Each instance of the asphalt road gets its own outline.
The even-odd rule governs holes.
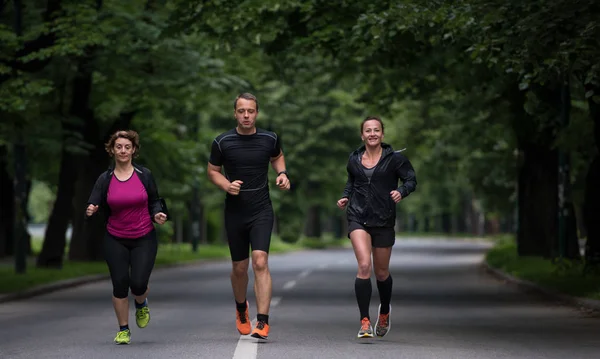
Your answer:
[[[269,340],[264,342],[241,336],[235,331],[233,302],[229,280],[229,262],[219,262],[155,271],[151,280],[150,306],[152,318],[148,328],[136,328],[132,309],[131,316],[132,344],[119,347],[112,342],[118,328],[111,305],[111,288],[108,280],[16,302],[0,304],[0,358],[129,358],[344,358],[529,358],[600,358],[600,319],[587,316],[579,311],[528,295],[485,274],[478,268],[488,244],[483,243],[416,239],[398,241],[394,248],[391,269],[394,280],[392,329],[385,338],[355,339],[360,323],[353,290],[356,262],[351,250],[309,251],[271,256],[270,263],[273,279],[274,297],[270,318],[271,330]],[[375,319],[378,303],[377,290],[375,284],[370,314]],[[249,295],[252,318],[256,315],[254,297]]]

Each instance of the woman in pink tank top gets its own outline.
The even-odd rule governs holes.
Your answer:
[[[116,344],[130,344],[131,337],[128,321],[129,304],[128,299],[129,289],[134,296],[136,311],[136,323],[139,328],[145,328],[151,319],[147,301],[149,280],[156,258],[158,243],[153,223],[164,224],[167,219],[167,208],[159,197],[157,187],[151,172],[146,168],[133,163],[133,158],[137,156],[140,147],[138,134],[134,131],[118,131],[110,137],[105,149],[114,160],[114,167],[103,173],[97,180],[89,200],[86,215],[90,217],[100,210],[106,216],[106,234],[104,240],[104,253],[113,285],[113,304],[119,325],[119,330],[114,340]]]

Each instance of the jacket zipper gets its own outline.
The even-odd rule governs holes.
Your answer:
[[[361,156],[358,156],[358,159],[357,159],[360,171],[365,178],[367,179],[369,187],[368,189],[368,193],[367,200],[365,205],[367,206],[371,199],[372,189],[371,180],[374,176],[379,166],[385,158],[394,153],[394,152],[387,154],[378,161],[374,168],[370,178],[366,176],[362,167],[363,167],[361,159]],[[362,223],[364,224],[363,225],[367,226],[367,221],[366,221]]]

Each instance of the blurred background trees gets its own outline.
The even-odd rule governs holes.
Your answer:
[[[239,92],[253,92],[260,100],[259,126],[277,132],[281,137],[294,190],[289,193],[271,192],[277,215],[275,234],[290,243],[302,237],[345,236],[345,214],[334,206],[344,187],[348,154],[360,144],[359,122],[368,115],[380,115],[385,123],[385,141],[404,152],[414,165],[419,183],[417,191],[398,206],[398,231],[484,235],[504,232],[516,234],[519,254],[578,260],[583,251],[589,264],[600,260],[600,189],[600,161],[599,76],[600,6],[594,2],[558,0],[529,2],[481,0],[441,1],[318,1],[228,0],[114,1],[15,1],[0,1],[0,257],[32,250],[26,223],[46,223],[38,267],[60,267],[67,252],[69,260],[101,260],[99,244],[103,231],[101,222],[83,223],[83,210],[96,177],[110,165],[103,145],[110,133],[127,127],[140,132],[142,146],[138,162],[152,170],[174,218],[160,232],[162,242],[216,243],[224,240],[221,215],[223,195],[207,181],[205,170],[212,139],[235,124],[232,101]]]

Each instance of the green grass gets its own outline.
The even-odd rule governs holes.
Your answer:
[[[29,257],[26,274],[15,275],[13,260],[6,260],[0,263],[0,294],[19,292],[37,286],[67,279],[90,275],[108,274],[108,270],[104,261],[96,262],[81,262],[65,261],[62,269],[35,268],[35,257]],[[156,260],[156,268],[175,264],[212,259],[229,259],[229,250],[226,244],[199,245],[197,252],[192,252],[190,244],[160,244]],[[341,240],[336,240],[325,235],[322,240],[301,239],[296,243],[286,243],[280,240],[277,236],[273,236],[271,244],[270,253],[282,253],[302,249],[335,247],[345,242]],[[41,250],[41,239],[32,237],[32,249],[35,254]]]
[[[535,283],[548,289],[554,290],[561,293],[583,298],[600,299],[600,274],[584,276],[582,272],[583,263],[571,263],[568,268],[556,266],[551,260],[538,257],[519,257],[517,254],[517,248],[514,238],[506,236],[497,240],[496,245],[487,254],[486,259],[488,264],[492,267],[500,270],[515,277]]]

